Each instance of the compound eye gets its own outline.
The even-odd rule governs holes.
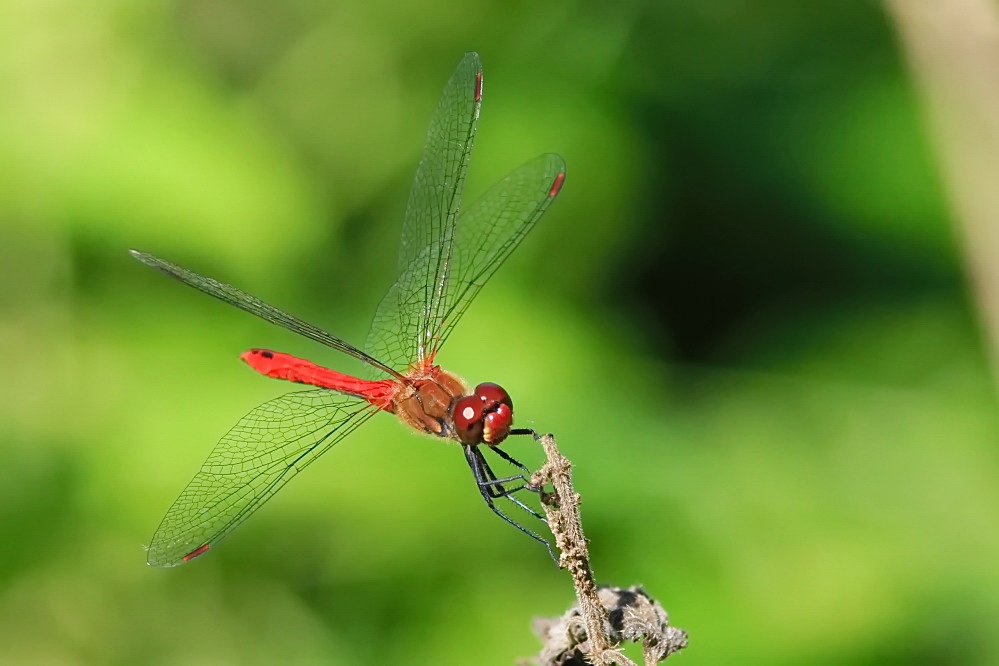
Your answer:
[[[482,443],[484,405],[482,399],[475,395],[460,398],[456,403],[453,412],[453,418],[458,437],[462,443],[472,445]]]
[[[486,382],[478,385],[475,389],[475,395],[479,396],[483,402],[487,411],[491,410],[497,405],[502,404],[506,405],[512,410],[512,401],[508,393],[498,384]]]

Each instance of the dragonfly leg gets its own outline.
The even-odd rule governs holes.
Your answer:
[[[498,487],[502,484],[510,483],[516,481],[527,481],[522,475],[516,475],[497,479],[490,479],[482,485],[485,487],[494,486]],[[516,489],[521,489],[527,487],[524,483]],[[502,495],[493,495],[497,497]],[[511,490],[506,492],[512,492]]]
[[[493,512],[505,521],[533,539],[544,545],[553,561],[558,565],[558,560],[549,542],[536,533],[517,522],[501,511],[494,503],[495,498],[488,488],[496,486],[495,476],[477,448],[473,446],[463,447],[467,461],[473,473],[482,498]],[[499,487],[500,497],[504,496],[516,500],[508,494],[508,490]],[[532,511],[521,502],[515,501],[526,510]]]
[[[484,458],[479,450],[475,449],[473,452],[477,466],[481,473],[482,480],[478,482],[480,489],[488,493],[491,498],[496,499],[506,497],[512,500],[514,499],[512,494],[526,487],[525,483],[512,488],[506,488],[503,484],[518,480],[523,480],[523,477],[519,475],[511,477],[497,478],[495,474]]]
[[[493,488],[497,488],[499,491],[491,491],[494,498],[508,496],[509,494],[528,487],[528,478],[521,474],[513,475],[501,478],[497,478],[485,460],[480,451],[476,448],[475,454],[483,471],[485,472],[486,481],[480,484],[480,487]],[[489,447],[493,450],[496,450],[501,457],[522,469],[525,473],[530,473],[529,469],[514,459],[504,452],[500,451],[495,447]],[[502,485],[514,481],[522,481],[525,483],[513,489],[504,489]]]
[[[501,496],[506,498],[523,510],[539,520],[547,524],[545,517],[541,514],[525,504],[511,493],[515,492],[515,491],[527,488],[527,486],[520,486],[520,487],[503,492]]]
[[[526,474],[530,475],[531,471],[524,465],[502,450],[497,446],[493,446],[489,448],[502,458],[508,462],[522,470]]]
[[[509,431],[508,436],[530,436],[536,441],[540,441],[542,437],[536,430],[529,428],[516,428]],[[496,451],[500,456],[517,466],[529,474],[531,473],[525,466],[501,450],[493,445],[492,450]],[[533,492],[542,493],[542,486],[535,486],[529,480],[525,479],[527,483],[527,489]]]
[[[512,494],[520,490],[526,489],[532,492],[539,492],[539,489],[532,487],[524,476],[520,475],[503,479],[496,479],[494,474],[481,452],[477,450],[476,454],[480,461],[481,466],[487,477],[491,479],[485,487],[493,487],[499,490],[494,490],[492,495],[494,498],[505,497],[525,511],[543,522],[547,522],[543,515],[525,504]],[[526,482],[514,488],[506,489],[501,485],[512,480],[521,480]],[[519,466],[524,467],[511,457],[492,446],[491,450],[496,451],[505,459]]]

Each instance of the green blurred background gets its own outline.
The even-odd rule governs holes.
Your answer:
[[[553,432],[572,461],[598,579],[618,585],[644,584],[691,636],[691,647],[673,660],[689,664],[999,664],[999,478],[997,396],[923,114],[883,7],[861,0],[734,0],[360,3],[250,0],[4,0],[0,2],[0,419],[0,664],[509,664],[538,650],[530,618],[561,613],[573,601],[569,581],[540,548],[486,511],[457,449],[406,432],[392,417],[378,417],[314,465],[211,554],[178,570],[149,569],[143,550],[159,520],[221,435],[251,407],[290,388],[252,373],[237,356],[254,345],[280,349],[352,372],[346,359],[176,284],[129,258],[127,247],[145,249],[236,285],[357,343],[379,298],[392,281],[407,190],[436,99],[464,50],[479,50],[485,65],[485,95],[469,195],[541,151],[563,153],[569,172],[561,198],[473,305],[439,360],[471,381],[500,381],[515,397],[519,424]],[[541,454],[526,440],[506,448],[534,466]]]

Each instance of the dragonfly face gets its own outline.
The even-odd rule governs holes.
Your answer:
[[[482,443],[492,446],[498,445],[507,437],[513,424],[513,407],[512,400],[507,392],[496,383],[480,383],[472,395],[463,397],[456,402],[453,412],[454,422],[459,438],[463,443],[471,445]]]

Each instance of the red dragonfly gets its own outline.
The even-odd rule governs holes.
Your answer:
[[[394,413],[403,423],[420,432],[460,443],[483,499],[496,514],[553,550],[548,542],[507,516],[493,502],[503,496],[540,519],[540,515],[512,495],[528,486],[523,473],[498,479],[484,459],[480,444],[527,473],[527,469],[496,446],[510,434],[534,434],[531,430],[513,428],[513,403],[506,391],[495,383],[481,383],[471,390],[461,378],[435,364],[437,353],[483,285],[524,238],[559,193],[565,178],[564,160],[556,154],[544,154],[519,167],[466,208],[459,209],[479,115],[482,92],[482,70],[478,54],[468,52],[453,73],[436,108],[411,191],[403,224],[398,278],[378,307],[363,350],[239,290],[143,252],[130,251],[136,259],[229,304],[367,363],[376,379],[353,377],[291,355],[265,349],[251,349],[240,356],[249,366],[266,376],[317,387],[288,394],[260,405],[240,420],[218,443],[194,478],[171,507],[152,538],[147,557],[149,565],[167,567],[186,563],[211,549],[285,485],[294,476],[379,411]]]

